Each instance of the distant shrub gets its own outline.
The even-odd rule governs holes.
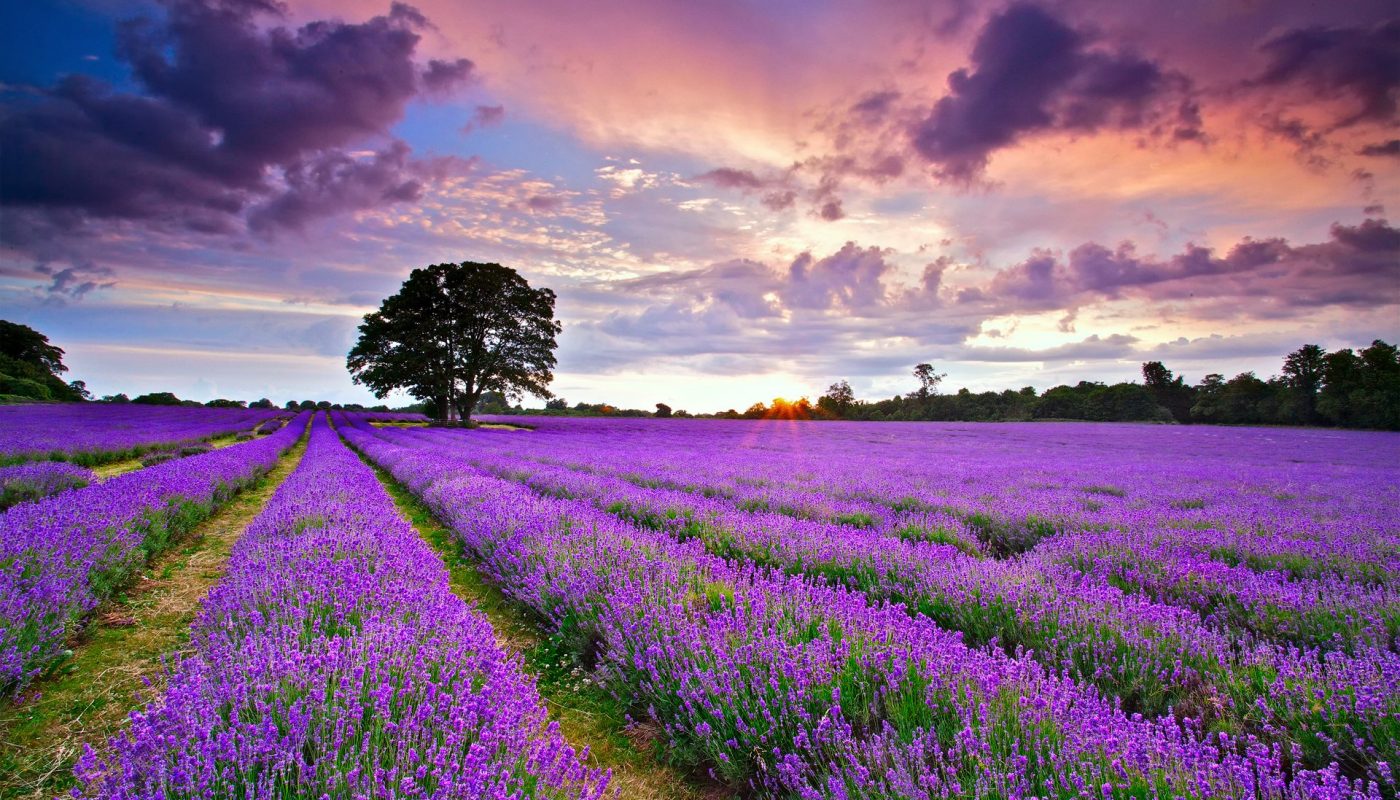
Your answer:
[[[36,381],[24,378],[18,378],[7,375],[0,374],[0,394],[5,394],[40,400],[49,400],[53,398],[49,388]]]
[[[149,393],[138,396],[130,401],[135,404],[156,405],[181,405],[181,400],[172,393],[168,392],[158,392],[154,393]]]
[[[140,462],[143,467],[148,467],[169,461],[178,457],[177,452],[166,450],[157,450],[148,453],[141,457]]]

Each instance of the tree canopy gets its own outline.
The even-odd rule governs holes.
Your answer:
[[[383,301],[379,310],[364,317],[359,339],[346,360],[353,379],[381,398],[392,391],[403,390],[427,405],[435,416],[445,419],[456,413],[468,420],[484,392],[493,392],[515,400],[527,393],[549,399],[560,324],[553,317],[556,295],[547,288],[533,289],[515,270],[493,263],[464,262],[459,264],[439,264],[414,270],[397,293]]]
[[[61,362],[65,351],[50,343],[45,335],[25,325],[0,319],[0,394],[27,400],[57,400],[72,401],[86,399],[86,386],[81,382],[66,383],[58,376],[69,369]]]

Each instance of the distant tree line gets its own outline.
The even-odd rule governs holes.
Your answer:
[[[1105,383],[1088,381],[1056,386],[1040,393],[1033,387],[974,393],[965,388],[951,394],[939,393],[945,375],[926,362],[914,366],[913,375],[919,384],[912,392],[877,401],[858,400],[847,380],[834,382],[815,403],[805,398],[755,403],[745,409],[693,415],[658,402],[655,411],[621,408],[608,403],[570,403],[561,396],[548,401],[542,410],[509,405],[506,398],[490,392],[483,394],[477,409],[483,413],[535,415],[749,419],[842,419],[853,420],[1004,421],[1061,420],[1159,422],[1163,423],[1305,425],[1400,430],[1400,355],[1396,347],[1378,339],[1362,350],[1342,349],[1329,353],[1318,345],[1305,345],[1285,357],[1279,375],[1264,380],[1247,371],[1229,379],[1213,372],[1193,386],[1158,360],[1142,364],[1142,382]]]
[[[637,418],[646,417],[666,418],[691,416],[686,410],[676,410],[664,403],[655,403],[655,411],[632,408],[623,408],[607,402],[590,403],[582,402],[570,405],[565,398],[555,397],[547,401],[542,409],[526,409],[520,404],[510,405],[506,397],[494,392],[485,392],[477,404],[477,413],[500,415],[519,415],[524,414],[541,416],[590,417],[604,416]]]
[[[253,401],[249,401],[220,398],[202,402],[191,400],[182,400],[170,392],[153,392],[131,398],[124,393],[102,396],[96,402],[111,403],[128,403],[146,405],[225,408],[272,409],[279,407],[269,399],[263,398]],[[374,411],[391,411],[387,405],[366,406],[358,403],[333,403],[329,401],[289,400],[281,408],[290,411],[319,410]]]
[[[872,402],[856,400],[847,381],[834,383],[813,407],[801,407],[811,417],[862,420],[1005,421],[1055,419],[1101,421],[1146,421],[1203,424],[1305,425],[1400,430],[1400,353],[1396,346],[1379,340],[1356,352],[1346,347],[1329,353],[1317,345],[1305,345],[1285,357],[1279,375],[1262,380],[1249,371],[1228,379],[1215,372],[1192,386],[1158,360],[1142,364],[1143,383],[1124,382],[1110,385],[1088,381],[1056,386],[1038,395],[1034,388],[973,393],[965,388],[952,395],[937,392],[942,377],[924,363],[914,369],[920,388],[907,394]],[[732,411],[717,415],[751,418],[793,415],[757,404],[741,414]]]

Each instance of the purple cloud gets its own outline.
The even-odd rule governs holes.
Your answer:
[[[249,227],[256,231],[269,231],[279,228],[298,230],[316,218],[394,203],[418,200],[422,193],[421,169],[410,163],[408,145],[396,141],[387,149],[368,158],[357,158],[339,151],[330,151],[307,160],[285,165],[283,172],[286,189],[254,209],[249,214]]]
[[[449,92],[467,82],[470,78],[474,69],[474,63],[468,59],[461,58],[452,61],[430,60],[427,68],[420,75],[423,87],[427,92],[439,94]]]
[[[761,179],[753,171],[722,167],[695,176],[695,180],[711,184],[721,188],[748,190],[757,190],[779,185],[783,182],[779,179]]]
[[[870,309],[886,302],[887,292],[883,280],[890,270],[884,251],[877,247],[861,248],[853,242],[847,242],[839,251],[821,259],[816,259],[809,253],[802,253],[789,267],[786,286],[782,289],[782,296],[789,307],[822,310],[840,306],[847,309]]]
[[[1291,30],[1271,38],[1259,48],[1269,61],[1263,73],[1249,83],[1255,87],[1300,87],[1316,99],[1348,98],[1354,107],[1332,121],[1331,128],[1341,128],[1364,122],[1394,124],[1397,116],[1397,98],[1400,94],[1400,19],[1393,19],[1371,27],[1332,28],[1314,27]]]
[[[1276,314],[1328,305],[1374,308],[1400,302],[1400,232],[1383,220],[1369,219],[1355,226],[1333,225],[1327,242],[1294,246],[1282,238],[1241,240],[1222,258],[1206,247],[1192,245],[1166,261],[1140,256],[1130,243],[1113,250],[1092,242],[1073,249],[1065,259],[1043,250],[1022,262],[999,272],[986,286],[967,289],[958,296],[961,303],[989,303],[1010,310],[1046,310],[1129,296],[1156,301],[1193,299],[1205,302],[1227,298],[1251,298],[1260,314]]]
[[[868,93],[850,107],[850,112],[871,121],[879,120],[894,109],[895,104],[901,96],[899,92],[890,90]]]
[[[1026,135],[1049,131],[1089,132],[1108,127],[1135,128],[1167,125],[1179,139],[1199,137],[1199,112],[1185,95],[1190,85],[1184,76],[1166,71],[1154,62],[1125,51],[1113,51],[1094,46],[1091,38],[1036,6],[1019,3],[992,17],[981,31],[971,53],[971,67],[954,71],[948,78],[949,92],[911,132],[914,150],[935,166],[940,177],[964,183],[979,176],[993,152],[1012,145]]]
[[[118,53],[144,91],[141,95],[120,93],[92,78],[70,76],[51,88],[4,97],[0,131],[0,194],[4,203],[32,215],[58,213],[70,220],[121,217],[204,232],[236,233],[247,225],[265,230],[276,226],[275,213],[289,214],[285,226],[298,227],[314,216],[416,198],[414,169],[405,144],[394,142],[367,163],[353,157],[345,149],[362,141],[385,138],[409,101],[424,92],[445,90],[470,76],[470,61],[433,61],[421,72],[412,59],[425,18],[411,7],[396,2],[389,13],[358,24],[317,20],[295,29],[265,26],[265,20],[281,19],[281,5],[260,0],[169,0],[163,20],[136,20],[120,26]]]
[[[1400,139],[1392,139],[1385,142],[1377,143],[1365,146],[1358,153],[1363,156],[1380,157],[1385,156],[1396,157],[1400,157]]]

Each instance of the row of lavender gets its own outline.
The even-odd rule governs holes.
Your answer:
[[[492,448],[507,467],[518,461],[557,464],[649,487],[663,487],[720,498],[743,510],[772,509],[787,516],[865,526],[887,535],[950,543],[972,554],[1004,555],[1031,548],[1046,563],[1065,565],[1154,599],[1191,608],[1214,624],[1300,645],[1347,649],[1357,640],[1393,648],[1400,635],[1400,584],[1395,581],[1400,550],[1400,522],[1394,510],[1400,501],[1400,443],[1393,434],[1342,434],[1339,443],[1330,431],[1304,449],[1277,454],[1281,462],[1257,467],[1194,447],[1180,452],[1160,451],[1149,465],[1140,464],[1132,447],[1112,448],[1100,440],[1088,454],[1058,445],[1053,452],[1065,462],[1060,474],[1047,464],[1041,438],[1015,451],[989,443],[1003,466],[993,471],[984,458],[957,464],[941,439],[908,438],[912,449],[924,449],[934,465],[892,468],[880,448],[866,448],[853,474],[841,459],[799,485],[784,469],[772,469],[770,434],[762,450],[740,448],[724,463],[712,464],[713,443],[697,437],[705,429],[691,428],[688,442],[674,428],[654,440],[625,435],[515,438]],[[1072,486],[1079,494],[1080,510],[1007,513],[1008,502],[1025,502],[1027,483],[1044,488],[1051,475],[1061,497]],[[962,476],[951,489],[929,490],[930,479],[946,472]],[[1125,438],[1158,435],[1155,429],[1109,428]],[[802,441],[802,450],[828,448],[827,435]],[[1242,448],[1250,438],[1275,432],[1239,431]],[[881,492],[869,488],[874,479],[889,484]]]
[[[323,417],[316,418],[303,460],[236,545],[228,573],[207,599],[194,626],[194,654],[178,664],[162,697],[134,717],[131,732],[114,740],[102,758],[89,750],[79,767],[83,796],[110,798],[303,797],[598,798],[605,794],[608,777],[580,766],[579,757],[564,743],[516,658],[502,653],[485,618],[451,593],[444,565],[396,510],[372,471],[347,450]]]
[[[90,465],[139,456],[148,450],[253,430],[289,412],[272,409],[254,409],[152,406],[125,404],[69,403],[0,406],[0,464],[44,459],[69,461]]]
[[[545,616],[596,668],[621,699],[663,727],[675,758],[761,793],[808,798],[994,796],[1209,797],[1366,796],[1380,792],[1376,785],[1341,777],[1339,768],[1299,769],[1296,749],[1202,733],[1194,726],[1126,714],[1093,690],[1030,659],[965,646],[961,636],[852,590],[709,554],[699,540],[686,542],[625,522],[585,501],[545,496],[477,469],[434,434],[355,428],[346,433],[350,441],[427,501],[508,593]]]
[[[0,515],[0,689],[15,693],[62,656],[65,640],[87,613],[129,578],[129,574],[245,486],[270,469],[304,432],[307,414],[271,436],[121,475],[104,482],[12,507]]]
[[[508,454],[582,463],[605,463],[616,473],[642,483],[724,495],[742,503],[806,517],[886,518],[907,509],[940,513],[990,554],[1001,557],[1032,548],[1044,535],[1110,529],[1170,531],[1199,546],[1208,537],[1220,557],[1309,576],[1331,573],[1372,581],[1392,581],[1400,570],[1400,442],[1393,433],[1123,425],[1027,424],[984,425],[920,424],[874,427],[858,423],[807,424],[774,422],[738,425],[709,421],[541,420],[532,436],[499,441],[494,447]]]
[[[66,462],[44,461],[6,466],[0,466],[0,511],[22,502],[39,499],[62,491],[83,487],[97,479],[92,470]]]
[[[1030,650],[1039,661],[1094,685],[1132,709],[1155,715],[1173,712],[1221,729],[1301,746],[1304,763],[1316,767],[1338,760],[1351,774],[1377,775],[1400,755],[1396,719],[1400,712],[1400,656],[1395,651],[1395,628],[1400,615],[1395,586],[1360,585],[1339,579],[1313,580],[1186,558],[1148,562],[1118,560],[1123,569],[1111,576],[1085,574],[1064,563],[1087,548],[1134,545],[1141,534],[1101,533],[1054,537],[1023,558],[1002,562],[944,545],[902,540],[890,533],[928,532],[931,523],[921,512],[901,515],[894,525],[870,529],[736,508],[732,497],[644,487],[609,472],[630,459],[626,440],[615,440],[596,452],[572,442],[551,442],[553,458],[586,460],[584,468],[567,469],[523,458],[524,438],[424,432],[410,435],[444,446],[454,439],[472,463],[496,475],[513,478],[547,494],[583,498],[618,515],[683,538],[697,538],[712,552],[833,580],[877,598],[902,602],[946,628],[962,631],[970,644]],[[1147,585],[1147,576],[1173,591],[1130,591]],[[1136,585],[1126,580],[1128,569],[1143,577]]]
[[[1141,516],[1108,524],[1068,515],[1057,519],[1062,532],[1044,538],[1030,549],[1038,571],[1059,581],[1081,582],[1063,574],[1067,566],[1156,601],[1185,606],[1228,635],[1245,634],[1296,645],[1349,651],[1358,644],[1393,649],[1400,634],[1400,584],[1392,581],[1390,544],[1399,525],[1393,513],[1383,521],[1386,497],[1374,497],[1373,522],[1348,528],[1375,556],[1365,562],[1374,580],[1303,565],[1308,556],[1295,552],[1293,572],[1231,560],[1225,544],[1243,536],[1264,540],[1260,534],[1231,531],[1227,523],[1196,518],[1189,529]],[[696,483],[695,466],[706,454],[694,439],[686,450],[628,437],[537,437],[489,438],[492,447],[475,449],[482,464],[499,474],[524,478],[547,491],[581,492],[633,516],[680,517],[729,528],[715,519],[722,517],[741,527],[794,527],[817,541],[859,545],[860,550],[837,559],[861,558],[871,541],[882,544],[885,559],[908,550],[879,537],[948,544],[975,558],[992,554],[1011,534],[959,500],[941,494],[942,510],[931,509],[934,502],[896,493],[902,500],[875,507],[867,501],[843,501],[771,478],[758,486],[701,474],[708,482]],[[690,457],[644,470],[637,466],[659,444],[666,452]],[[878,454],[866,454],[861,460],[879,472]],[[997,477],[974,487],[983,493],[995,489]],[[1142,479],[1159,493],[1170,481]],[[1311,530],[1314,541],[1329,541],[1325,531]],[[1168,501],[1159,504],[1172,512],[1181,504]],[[1307,531],[1302,521],[1293,520],[1293,530]],[[743,463],[746,454],[741,451],[731,461]],[[1125,483],[1122,469],[1109,472]],[[1275,527],[1266,525],[1269,539],[1276,535]]]

